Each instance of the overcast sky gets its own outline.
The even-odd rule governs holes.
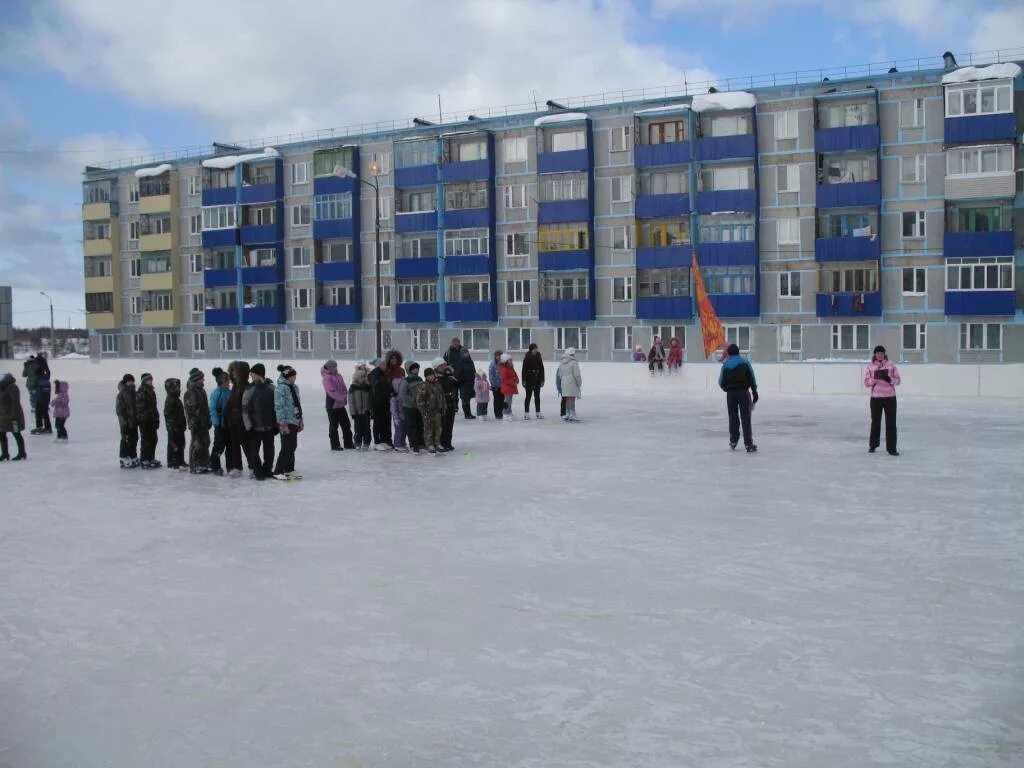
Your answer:
[[[781,72],[974,51],[1024,47],[1024,3],[1018,1],[889,0],[622,0],[608,3],[583,0],[347,0],[0,0],[0,283],[14,286],[16,326],[48,323],[48,305],[39,290],[53,295],[58,325],[83,325],[80,174],[84,164],[209,143],[437,113],[438,93],[445,113],[620,89],[661,86],[727,76]]]

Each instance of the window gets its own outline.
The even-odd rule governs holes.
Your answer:
[[[278,300],[278,292],[276,288],[263,288],[262,287],[245,287],[243,297],[243,303],[245,308],[265,308],[277,306]]]
[[[873,100],[859,103],[837,103],[823,102],[819,104],[818,112],[819,128],[850,127],[854,126],[873,125],[877,123],[875,102]]]
[[[421,328],[412,330],[412,345],[414,351],[430,351],[439,349],[439,333],[438,329],[429,329]]]
[[[280,335],[280,331],[259,331],[258,337],[259,339],[258,346],[260,353],[273,352],[280,352],[281,346]]]
[[[557,277],[545,276],[541,278],[542,299],[550,301],[576,301],[589,299],[589,282],[587,277]]]
[[[504,205],[506,209],[526,208],[526,184],[513,184],[504,187]]]
[[[206,343],[205,345],[206,338],[204,333],[192,333],[192,353],[201,352],[205,353],[206,349]]]
[[[302,245],[291,247],[291,263],[293,267],[310,267],[312,258],[312,247],[309,245]]]
[[[638,247],[666,247],[690,244],[690,221],[688,217],[678,218],[640,219],[638,225]]]
[[[171,272],[171,258],[169,252],[148,252],[141,258],[143,274],[161,274]]]
[[[90,313],[109,313],[113,311],[113,294],[108,292],[106,293],[86,293],[85,297],[86,311]]]
[[[237,227],[237,207],[232,205],[218,206],[204,207],[202,210],[202,220],[203,230],[210,230],[232,228]]]
[[[460,230],[445,230],[445,256],[452,256],[487,255],[489,251],[489,231],[485,229],[464,229]]]
[[[618,250],[627,250],[633,248],[633,238],[634,226],[627,225],[612,228],[612,248]]]
[[[321,297],[321,304],[327,306],[350,306],[354,304],[355,290],[353,284],[337,284],[333,285],[327,285],[322,288]]]
[[[676,170],[674,171],[652,171],[642,173],[640,177],[640,194],[646,195],[665,194],[689,194],[689,177],[687,173]]]
[[[702,188],[706,191],[745,190],[754,189],[754,170],[752,166],[737,166],[727,167],[708,167],[702,168],[701,173]]]
[[[574,348],[578,350],[587,350],[587,327],[558,327],[556,330],[556,349],[562,351],[570,348]]]
[[[145,312],[158,311],[169,311],[173,309],[173,300],[171,292],[167,291],[150,291],[143,294],[143,308]]]
[[[1012,82],[978,81],[955,86],[946,86],[946,117],[952,117],[985,114],[1005,113],[1013,111]]]
[[[162,353],[177,352],[178,346],[177,339],[177,335],[173,333],[158,333],[158,352]]]
[[[341,352],[354,351],[356,347],[356,334],[354,329],[345,329],[343,330],[336,330],[332,332],[331,341],[331,349],[335,352]]]
[[[308,161],[302,161],[300,162],[296,162],[291,165],[291,184],[296,185],[307,184],[309,180],[309,165]]]
[[[564,173],[560,174],[545,174],[540,180],[540,200],[544,202],[567,200],[583,200],[588,198],[589,182],[586,173]]]
[[[188,175],[187,184],[188,195],[193,196],[201,194],[202,188],[200,175]]]
[[[203,170],[205,181],[205,188],[210,189],[218,189],[233,188],[235,185],[235,169],[216,169],[208,168]]]
[[[799,165],[795,164],[776,166],[777,187],[777,191],[781,193],[794,192],[799,192],[800,185],[799,172]]]
[[[689,296],[689,268],[663,268],[661,269],[639,269],[637,275],[637,295],[642,298],[653,297],[674,297]]]
[[[295,330],[293,338],[293,349],[294,353],[309,352],[313,352],[312,343],[312,332],[309,330]]]
[[[396,200],[396,212],[403,213],[431,212],[435,211],[435,193],[433,189],[420,189],[416,190],[400,190],[399,196]]]
[[[588,224],[582,223],[544,225],[538,226],[538,251],[543,252],[570,250],[583,250],[589,248]]]
[[[613,203],[620,202],[629,202],[632,198],[632,176],[615,176],[611,178],[611,199]]]
[[[832,350],[837,351],[867,351],[869,347],[869,326],[865,324],[833,324],[832,329]]]
[[[190,272],[193,274],[198,274],[203,272],[205,264],[204,255],[201,253],[194,253],[189,255]]]
[[[202,214],[190,215],[190,235],[199,235],[202,231]]]
[[[112,265],[110,257],[102,257],[100,258],[86,258],[84,273],[86,278],[99,277],[110,277],[112,274]]]
[[[726,344],[737,344],[742,354],[750,351],[750,327],[746,325],[726,325],[724,328],[726,335]]]
[[[675,338],[679,340],[681,346],[685,347],[685,326],[659,326],[655,325],[650,327],[652,344],[655,337],[660,337],[667,345],[668,340]]]
[[[293,301],[292,302],[293,309],[309,309],[312,305],[312,290],[306,287],[293,289],[292,294]]]
[[[968,257],[947,259],[946,270],[946,291],[1014,290],[1014,256],[1003,256],[1001,257]]]
[[[999,350],[1001,346],[1001,325],[986,323],[960,323],[960,349],[965,351],[970,350]]]
[[[143,308],[142,295],[135,295],[130,297],[130,314],[135,315],[141,315]]]
[[[632,127],[627,125],[611,128],[610,146],[611,152],[626,151],[631,148],[632,140],[631,133]]]
[[[788,110],[775,113],[775,139],[781,140],[798,139],[798,113],[794,110]]]
[[[900,157],[901,178],[901,182],[905,184],[914,183],[924,183],[926,180],[926,156],[922,154],[915,155],[905,155]]]
[[[685,121],[680,119],[666,120],[668,121],[654,122],[648,124],[646,128],[648,144],[656,144],[675,143],[682,142],[687,140]]]
[[[489,329],[483,328],[475,329],[462,329],[462,343],[464,347],[473,351],[485,351],[490,349],[490,344]]]
[[[144,338],[143,334],[132,334],[132,349],[133,353],[144,353]]]
[[[129,203],[138,203],[139,199],[139,187],[137,184],[129,185]]]
[[[392,204],[392,198],[389,196],[381,196],[379,199],[379,210],[380,218],[382,222],[389,220],[391,218]]]
[[[402,250],[401,255],[402,258],[437,258],[437,239],[435,234],[422,234],[403,237],[401,241]]]
[[[512,233],[505,236],[506,252],[506,256],[527,256],[530,252],[529,235],[526,233]]]
[[[423,140],[403,141],[395,143],[395,168],[416,167],[435,164],[437,160],[436,140],[432,139]]]
[[[351,241],[320,241],[319,243],[317,263],[346,263],[352,261],[352,245]]]
[[[1014,148],[1012,144],[999,145],[976,146],[947,149],[946,155],[948,176],[972,176],[1013,173],[1013,156]]]
[[[926,225],[926,211],[907,211],[902,213],[902,235],[904,239],[917,239],[925,237]]]
[[[702,125],[702,135],[713,137],[743,135],[751,133],[752,117],[748,114],[715,114],[703,116]]]
[[[510,280],[505,283],[506,287],[506,303],[509,305],[526,305],[530,303],[531,299],[531,280]]]
[[[704,215],[700,216],[701,238],[704,242],[751,242],[754,238],[754,218],[748,214],[719,214],[717,215]]]
[[[314,210],[315,221],[332,220],[352,218],[352,193],[347,193],[319,195],[314,198]]]
[[[382,239],[379,243],[379,258],[382,264],[391,262],[391,249],[392,241],[389,239]]]
[[[906,128],[919,128],[925,125],[925,102],[924,98],[916,98],[900,102],[900,126]]]
[[[922,351],[926,349],[926,323],[911,323],[902,325],[902,335],[903,349],[910,351]]]
[[[797,271],[779,272],[779,296],[792,298],[801,296],[801,273]]]
[[[581,150],[586,149],[586,136],[584,128],[576,128],[574,129],[552,130],[547,131],[547,151],[555,152]]]
[[[367,170],[370,175],[380,175],[389,173],[391,165],[391,152],[383,151],[385,152],[378,152],[370,153],[367,166]]]
[[[190,307],[192,315],[197,316],[199,320],[204,312],[205,302],[205,296],[201,293],[197,293],[193,294],[190,294]]]
[[[613,349],[616,351],[632,351],[633,347],[633,330],[632,326],[617,326],[613,328]]]
[[[105,240],[110,238],[110,222],[88,221],[84,223],[84,240]]]
[[[142,274],[142,262],[141,258],[132,258],[129,263],[130,265],[130,278],[139,278]]]
[[[291,223],[293,227],[311,225],[311,206],[308,204],[293,205],[291,209],[292,214],[291,219]]]
[[[503,149],[504,159],[506,163],[527,162],[527,141],[526,137],[511,137],[503,140]]]
[[[241,350],[241,332],[235,331],[231,332],[220,332],[220,349],[224,352],[235,352]]]
[[[161,178],[152,178],[143,180],[139,182],[139,189],[140,197],[147,197],[168,195],[170,191],[169,175],[165,173]]]
[[[876,215],[867,212],[861,213],[820,213],[818,220],[818,237],[826,239],[856,236],[870,236],[878,231]]]
[[[819,184],[842,184],[877,180],[877,161],[874,157],[858,156],[830,155],[824,158],[819,158]]]
[[[796,218],[775,219],[778,245],[800,245],[800,221]]]
[[[986,232],[1009,231],[1012,218],[1012,209],[1007,203],[1001,206],[961,207],[948,207],[946,227],[949,232]]]
[[[755,268],[751,266],[713,266],[702,268],[702,273],[709,295],[716,295],[754,294]]]
[[[783,325],[779,327],[779,347],[781,352],[797,352],[801,351],[802,339],[802,326],[798,325]]]
[[[381,309],[386,309],[392,307],[392,285],[385,284],[380,286],[379,301]],[[389,347],[391,345],[383,345]]]
[[[614,277],[612,280],[612,300],[619,302],[627,302],[633,300],[633,276],[626,276],[624,277]]]
[[[418,282],[414,283],[410,282],[405,282],[397,284],[397,297],[398,303],[437,303],[437,285],[433,282]]]
[[[353,170],[353,147],[336,147],[335,148],[315,151],[313,155],[313,169],[315,177],[342,175],[344,170]]]
[[[923,267],[906,267],[902,269],[902,291],[903,295],[922,295],[926,294],[926,278],[927,270]]]
[[[841,265],[821,266],[819,273],[819,293],[863,293],[876,292],[878,283],[878,265],[862,262],[849,262]]]
[[[452,283],[452,300],[456,302],[485,302],[490,300],[490,283],[487,281],[477,281],[461,281]]]
[[[487,144],[486,140],[476,138],[453,142],[454,146],[451,149],[451,155],[454,161],[459,162],[466,162],[479,160],[483,160],[487,158]]]
[[[528,349],[532,339],[532,333],[530,328],[510,328],[507,329],[507,342],[506,347],[507,351],[520,351]]]
[[[473,182],[447,185],[445,189],[445,210],[461,210],[487,208],[488,203],[488,181],[475,181]]]
[[[266,267],[275,266],[277,262],[277,253],[276,248],[257,248],[247,250],[244,255],[244,267]]]
[[[118,338],[116,334],[112,333],[102,333],[100,336],[100,348],[101,354],[109,354],[118,352]]]
[[[136,220],[129,222],[129,240],[133,241],[137,241],[140,236],[140,222]]]

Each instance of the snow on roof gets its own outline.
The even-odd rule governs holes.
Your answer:
[[[534,121],[534,127],[540,127],[553,124],[584,121],[588,119],[587,113],[569,112],[564,112],[545,116],[538,118]]]
[[[157,166],[137,169],[135,172],[136,177],[139,178],[158,176],[173,169],[172,165],[164,163]]]
[[[696,112],[723,110],[754,109],[756,102],[756,98],[752,93],[738,91],[736,92],[727,92],[695,95],[692,100],[691,108]]]
[[[690,104],[672,104],[659,107],[645,109],[634,112],[634,116],[642,116],[681,112],[690,110]]]
[[[276,158],[280,156],[276,149],[269,147],[264,149],[262,153],[258,153],[238,155],[220,156],[207,159],[202,162],[203,167],[219,169],[227,169],[232,168],[241,163],[249,162],[259,160]]]
[[[942,76],[942,85],[994,79],[1013,79],[1021,76],[1022,70],[1019,65],[1012,63],[1003,63],[980,67],[966,66]]]

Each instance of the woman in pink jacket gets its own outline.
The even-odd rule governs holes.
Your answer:
[[[900,377],[897,367],[888,360],[884,346],[879,345],[874,348],[873,357],[866,371],[864,381],[865,386],[870,388],[871,395],[870,404],[871,422],[869,442],[869,452],[873,453],[880,444],[881,415],[885,413],[886,437],[886,448],[889,455],[898,456],[896,418],[897,407],[895,387],[900,384]]]

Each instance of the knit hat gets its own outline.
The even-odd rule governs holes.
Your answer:
[[[218,367],[214,367],[211,372],[213,376],[215,381],[219,384],[225,381],[228,381],[230,377],[222,368]]]
[[[250,369],[250,373],[256,374],[262,377],[266,376],[265,375],[265,366],[261,363],[257,363],[252,365]]]
[[[278,365],[277,368],[283,378],[287,379],[297,375],[297,373],[295,369],[289,365]]]
[[[148,380],[152,381],[153,377],[150,373],[143,373],[140,378],[140,382],[143,383],[147,381]]]
[[[511,355],[507,353],[503,353],[500,357],[500,361],[503,363],[510,362],[512,358],[511,359]]]
[[[197,368],[192,368],[189,373],[189,377],[188,378],[189,382],[194,382],[199,381],[204,379],[204,375],[202,371]]]
[[[338,367],[337,361],[332,359],[326,361],[323,366],[326,370],[333,371],[337,371]]]
[[[122,385],[126,385],[129,383],[134,383],[135,379],[133,375],[129,373],[125,373],[120,382]]]
[[[420,364],[414,361],[410,361],[407,365],[406,368],[409,373],[415,370],[420,370]]]
[[[424,370],[424,377],[429,377],[427,376],[435,375],[435,371],[433,367],[429,367]]]
[[[565,354],[569,356],[573,356],[576,354],[576,350],[574,347],[570,347],[565,350]]]
[[[441,357],[437,357],[439,358],[434,359],[431,364],[434,369],[436,369],[446,365],[446,361]]]
[[[528,347],[529,352],[530,351],[538,349],[538,345],[535,343],[530,343]]]
[[[740,350],[738,346],[734,342],[733,344],[729,344],[726,351],[728,356],[737,356],[740,354]]]

